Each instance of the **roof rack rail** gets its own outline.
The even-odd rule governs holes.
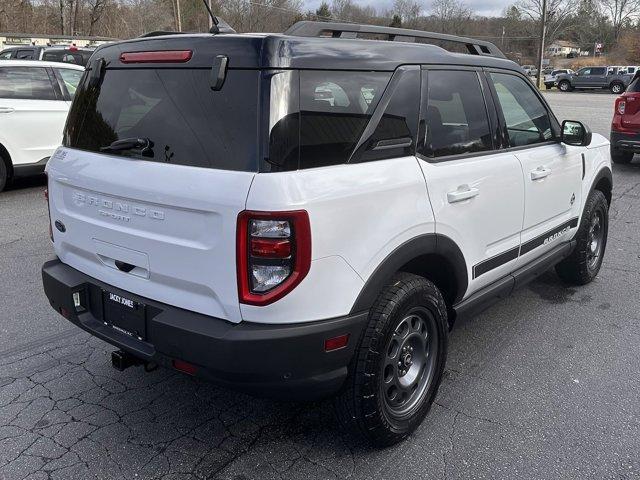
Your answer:
[[[158,30],[160,31],[154,31],[148,32],[143,34],[136,38],[146,38],[162,36],[173,35],[179,35],[184,34],[187,32],[168,31],[164,31]]]
[[[502,51],[491,42],[453,35],[399,28],[371,25],[341,23],[310,21],[300,21],[291,26],[284,34],[292,36],[312,37],[329,36],[333,38],[357,38],[359,34],[371,34],[386,35],[388,41],[395,41],[414,42],[418,39],[424,39],[464,44],[470,54],[506,58]]]

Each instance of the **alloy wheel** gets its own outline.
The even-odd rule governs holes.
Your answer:
[[[429,311],[423,308],[415,308],[410,311],[399,323],[387,345],[385,359],[382,369],[382,390],[384,401],[390,413],[394,416],[400,418],[411,415],[422,403],[432,382],[436,365],[438,342],[436,325],[435,320]]]
[[[595,211],[592,215],[589,226],[587,241],[587,267],[592,271],[596,269],[602,253],[603,242],[604,238],[604,230],[603,226],[604,222],[603,215],[601,211]]]

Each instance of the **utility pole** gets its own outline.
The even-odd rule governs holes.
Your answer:
[[[538,56],[538,65],[537,84],[538,88],[541,88],[543,80],[542,71],[543,67],[544,49],[546,32],[547,12],[547,0],[542,0],[541,24],[540,31],[540,42]]]
[[[213,20],[211,16],[212,15],[208,15],[208,19],[209,29],[211,30],[213,27]],[[209,8],[210,11],[211,9],[211,0],[206,0]]]
[[[183,31],[182,30],[181,13],[180,0],[176,0],[176,9],[177,31],[179,32]]]

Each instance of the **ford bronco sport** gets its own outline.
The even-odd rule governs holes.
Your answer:
[[[58,258],[43,265],[43,286],[53,308],[76,325],[117,347],[113,365],[159,364],[255,394],[293,398],[335,397],[340,418],[380,446],[397,442],[412,432],[427,414],[440,384],[447,354],[447,335],[456,318],[473,314],[553,266],[565,281],[585,285],[597,276],[605,252],[612,181],[608,141],[576,121],[559,124],[548,105],[518,67],[490,43],[460,37],[384,27],[302,22],[282,34],[188,34],[136,39],[98,48],[78,89],[66,126],[64,142],[47,165],[52,242]]]

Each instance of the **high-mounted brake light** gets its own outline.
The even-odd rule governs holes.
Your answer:
[[[192,57],[193,52],[190,50],[172,50],[170,51],[151,51],[129,52],[122,53],[120,56],[120,61],[125,64],[134,63],[184,63],[189,61]]]
[[[241,303],[260,306],[271,304],[286,295],[302,281],[309,271],[311,262],[311,233],[308,213],[304,210],[284,212],[268,212],[244,211],[239,214],[237,228],[237,270],[239,299]]]

